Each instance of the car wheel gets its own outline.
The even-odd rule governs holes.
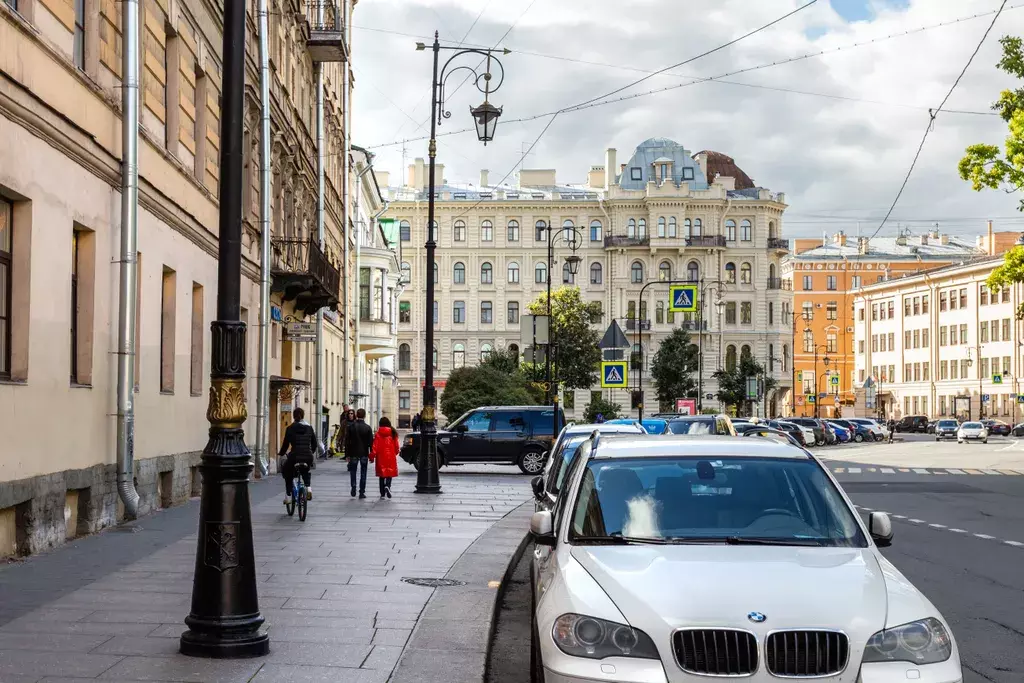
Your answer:
[[[983,439],[982,442],[983,444],[987,444],[988,442],[987,438],[985,439]]]
[[[544,453],[536,449],[531,449],[523,452],[518,459],[517,465],[524,474],[534,476],[540,474],[544,468]]]
[[[863,435],[857,433],[854,437],[854,441],[858,443],[863,443],[864,439]]]

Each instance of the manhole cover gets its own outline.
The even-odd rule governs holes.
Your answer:
[[[439,587],[451,587],[464,585],[464,582],[455,580],[440,578],[425,578],[405,577],[402,581],[413,585],[436,588]]]

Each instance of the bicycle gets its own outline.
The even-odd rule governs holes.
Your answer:
[[[299,520],[305,522],[307,515],[307,509],[308,503],[306,487],[304,481],[304,474],[310,472],[310,465],[303,463],[299,463],[295,465],[295,477],[292,484],[292,502],[285,505],[288,516],[293,516],[297,507],[299,515]]]

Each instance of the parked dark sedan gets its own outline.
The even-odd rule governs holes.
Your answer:
[[[1024,436],[1024,423],[1020,423],[1013,427],[1011,434],[1017,437]]]
[[[981,421],[987,429],[990,436],[1009,436],[1013,428],[1008,424],[999,420],[987,419]]]
[[[943,419],[937,421],[934,433],[936,440],[942,440],[948,438],[956,439],[959,426],[959,422],[954,419]]]

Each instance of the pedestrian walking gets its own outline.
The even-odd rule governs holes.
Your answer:
[[[894,436],[896,429],[896,423],[894,419],[890,418],[887,423],[888,435],[888,443],[894,443]]]
[[[392,426],[390,420],[386,417],[380,417],[379,426],[374,438],[369,457],[370,462],[375,463],[375,474],[379,478],[380,498],[391,498],[391,492],[392,478],[398,475],[397,457],[399,448],[399,441],[397,432]]]
[[[346,405],[342,413],[336,436],[336,449],[340,454],[344,455],[346,440],[347,429],[355,420],[355,411]]]
[[[368,458],[374,437],[372,428],[365,423],[366,411],[360,407],[355,414],[355,421],[349,424],[346,429],[345,454],[348,464],[351,486],[351,496],[355,498],[357,490],[357,469],[359,472],[359,499],[365,499],[365,494]]]
[[[416,413],[411,422],[411,427],[414,432],[419,431],[422,421],[420,413]]]

